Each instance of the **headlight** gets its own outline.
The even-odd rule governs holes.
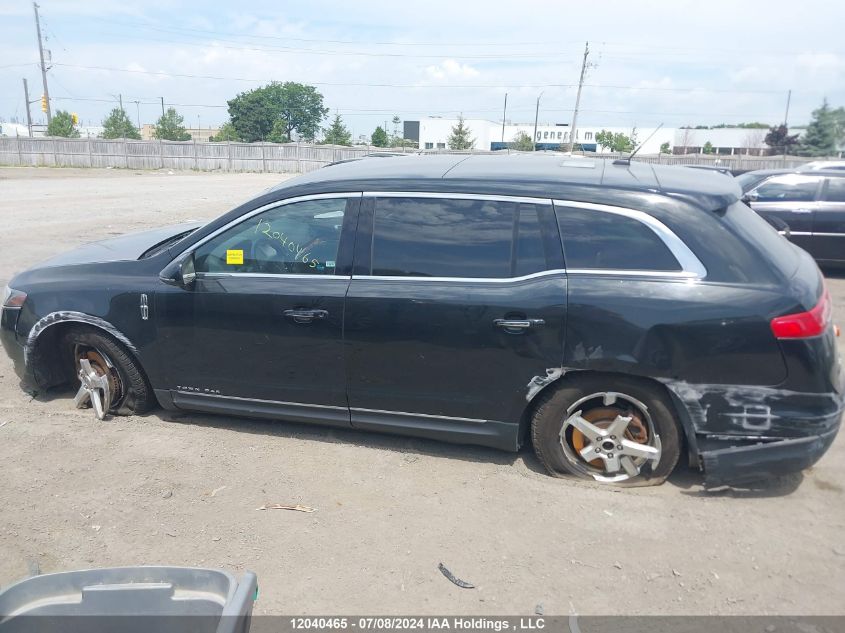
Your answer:
[[[4,288],[2,307],[7,308],[18,308],[22,307],[28,295],[24,292],[13,289],[8,286]]]

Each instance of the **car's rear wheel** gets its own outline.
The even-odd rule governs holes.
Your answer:
[[[555,476],[570,475],[603,483],[627,486],[661,484],[677,465],[681,449],[681,436],[671,404],[659,388],[637,379],[592,375],[567,380],[555,390],[542,396],[533,416],[531,431],[535,452],[547,470]]]
[[[93,328],[81,327],[69,331],[64,338],[64,347],[69,357],[78,390],[74,399],[78,407],[91,406],[96,416],[101,419],[108,413],[116,415],[128,415],[144,413],[153,407],[154,399],[152,391],[138,363],[122,345],[107,334]]]

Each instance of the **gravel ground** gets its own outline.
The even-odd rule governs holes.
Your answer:
[[[0,354],[0,513],[0,586],[19,579],[36,567],[43,572],[127,564],[193,565],[257,571],[261,591],[256,613],[365,614],[533,614],[539,603],[548,614],[842,614],[845,603],[845,504],[845,439],[842,435],[814,469],[751,489],[702,490],[700,476],[682,467],[660,488],[617,490],[547,477],[529,450],[516,454],[380,435],[204,415],[174,415],[158,410],[147,416],[96,421],[90,411],[74,409],[67,393],[34,399],[22,392],[8,359]],[[284,178],[266,174],[221,174],[0,168],[0,286],[19,270],[83,242],[144,228],[217,215]],[[845,316],[845,277],[828,280],[838,313]],[[302,504],[316,508],[312,514],[256,509],[267,503]],[[437,569],[440,562],[478,588],[462,590],[446,580]]]

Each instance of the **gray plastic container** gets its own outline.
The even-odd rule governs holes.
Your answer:
[[[244,633],[248,632],[257,586],[256,574],[246,571],[239,583],[233,575],[225,571],[196,568],[154,566],[137,566],[54,573],[28,578],[9,586],[0,593],[0,633],[36,632],[47,633],[55,631],[96,633],[110,631],[182,633],[187,631],[206,633]]]

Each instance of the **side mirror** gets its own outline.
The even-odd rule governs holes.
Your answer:
[[[755,192],[748,192],[743,195],[742,200],[745,204],[749,205],[754,202],[758,201],[758,194]]]
[[[192,251],[181,263],[178,272],[178,282],[180,286],[186,289],[190,289],[196,281],[196,276],[194,254]]]

